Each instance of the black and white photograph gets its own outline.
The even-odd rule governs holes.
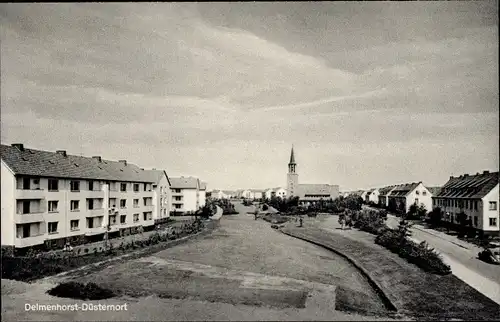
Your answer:
[[[498,0],[461,1],[330,1],[152,2],[0,2],[1,264],[1,320],[7,321],[496,321],[500,320],[499,115],[499,43]]]

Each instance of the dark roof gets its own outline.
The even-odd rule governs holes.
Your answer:
[[[165,175],[170,185],[170,181],[167,174],[165,170],[158,170],[154,169],[156,170],[143,170],[143,174],[145,177],[146,178],[157,184],[158,184],[161,179],[162,176]]]
[[[451,177],[449,181],[444,185],[438,194],[433,197],[440,198],[482,198],[488,194],[499,182],[499,172],[493,172],[491,173],[486,173],[474,175],[464,175],[457,177]]]
[[[434,197],[435,196],[441,191],[442,187],[427,187],[427,188],[431,193]]]
[[[71,178],[100,180],[121,181],[144,182],[154,182],[144,174],[144,170],[133,164],[122,162],[106,160],[101,159],[101,161],[95,158],[71,155],[64,155],[54,152],[37,150],[25,148],[21,150],[16,147],[1,144],[1,158],[16,175],[37,176],[64,178]]]
[[[393,190],[392,191],[389,196],[394,197],[403,197],[416,188],[420,183],[420,182],[415,183],[414,181],[414,183],[410,183],[404,184],[398,186]]]
[[[170,178],[171,186],[171,188],[184,189],[197,189],[198,187],[198,179],[193,177],[178,177],[176,178]]]
[[[384,187],[380,189],[379,190],[379,194],[380,196],[384,196],[388,194],[395,186],[386,186],[388,187]]]

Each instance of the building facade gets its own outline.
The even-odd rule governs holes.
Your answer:
[[[141,169],[125,160],[115,161],[103,160],[100,156],[86,157],[70,155],[62,150],[55,152],[43,151],[25,148],[22,143],[11,146],[1,144],[1,200],[2,214],[1,239],[2,245],[20,248],[40,246],[52,247],[56,245],[63,246],[66,242],[75,243],[102,239],[106,231],[112,234],[127,234],[139,227],[154,226],[153,213],[155,212],[153,183]]]
[[[170,211],[172,207],[171,184],[167,174],[165,170],[159,170],[154,169],[150,170],[144,170],[144,173],[149,176],[150,180],[153,181],[153,203],[155,206],[155,211],[152,218],[156,221],[161,221],[170,216]]]
[[[432,211],[432,195],[430,191],[424,186],[422,182],[414,183],[403,184],[396,187],[392,190],[388,196],[388,205],[389,209],[402,213],[408,213],[411,205],[415,204],[418,206],[424,206],[427,211]]]
[[[193,213],[197,211],[200,207],[200,182],[198,178],[190,177],[175,177],[170,178],[172,195],[172,213],[175,215],[179,215],[189,213]]]
[[[381,207],[387,208],[389,205],[389,199],[388,197],[392,191],[393,190],[397,187],[395,186],[386,186],[388,187],[380,188],[379,190],[378,201],[378,205]]]
[[[499,212],[498,208],[499,198],[499,172],[493,172],[485,171],[481,174],[471,175],[466,174],[456,177],[451,176],[449,180],[432,199],[434,208],[439,207],[444,213],[443,220],[455,223],[459,223],[459,214],[463,213],[467,216],[467,220],[471,226],[478,230],[481,234],[494,235],[499,235]]]
[[[205,182],[200,182],[199,200],[199,204],[200,208],[204,207],[206,205],[206,201],[207,183]]]

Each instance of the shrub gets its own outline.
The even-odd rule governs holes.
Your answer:
[[[84,251],[85,254],[88,254],[89,253],[89,249],[87,248],[85,248]]]
[[[269,209],[269,208],[267,204],[264,204],[262,208],[264,212],[265,211]]]
[[[50,295],[59,297],[76,299],[85,300],[98,300],[107,299],[115,296],[114,292],[108,289],[103,288],[96,284],[92,283],[85,284],[77,282],[66,282],[58,285],[46,292]]]
[[[374,234],[379,234],[384,227],[385,229],[385,221],[380,215],[378,211],[372,210],[365,210],[358,212],[354,212],[355,216],[352,216],[352,220],[354,223],[354,227],[367,232]]]

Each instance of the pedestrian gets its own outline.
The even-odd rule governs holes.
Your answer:
[[[303,220],[301,217],[299,220],[299,227],[302,227],[303,225]]]

